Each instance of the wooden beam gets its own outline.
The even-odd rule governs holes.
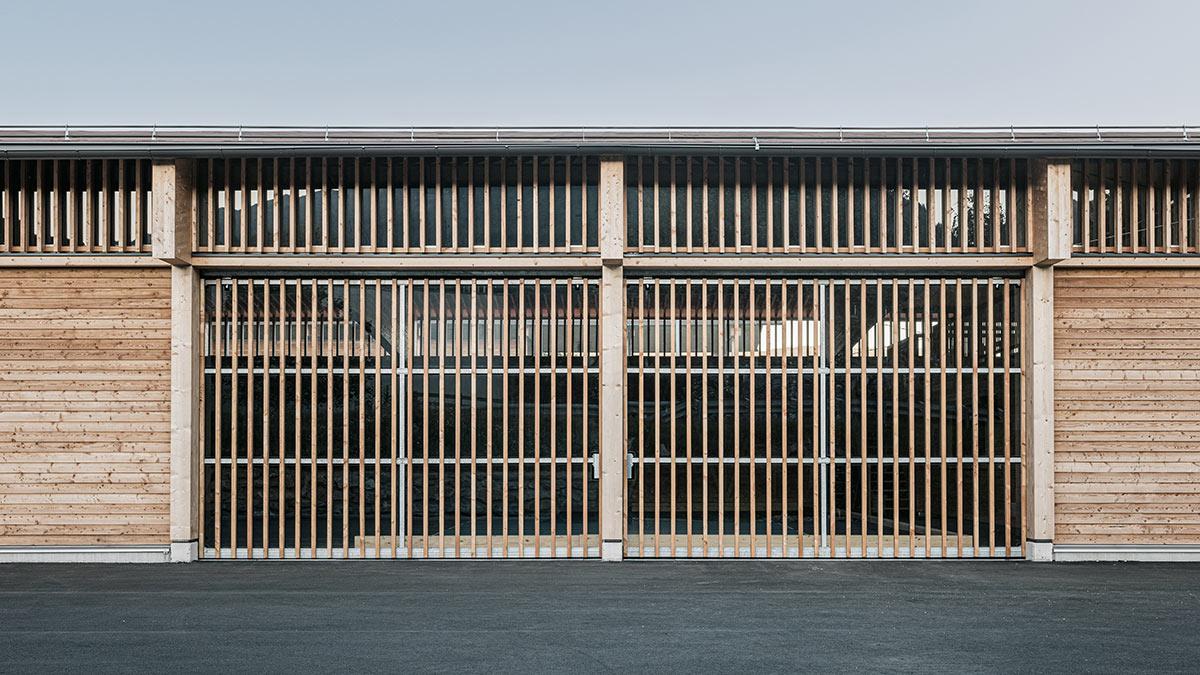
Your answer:
[[[172,267],[171,296],[171,412],[170,511],[171,561],[188,562],[197,560],[199,531],[200,451],[199,433],[201,424],[199,398],[201,374],[197,350],[200,343],[200,293],[201,283],[198,272],[191,266]]]
[[[1177,269],[1200,268],[1200,257],[1175,254],[1171,255],[1105,255],[1075,256],[1056,265],[1061,268],[1111,268],[1124,269],[1128,268]]]
[[[1026,370],[1023,374],[1027,422],[1025,444],[1027,558],[1036,561],[1052,560],[1054,525],[1054,271],[1051,266],[1030,268],[1026,275],[1024,341]]]
[[[624,159],[605,159],[600,162],[599,237],[601,258],[604,264],[620,264],[624,255],[626,233],[625,218],[625,166]]]
[[[334,270],[345,271],[349,269],[403,271],[460,271],[485,269],[491,271],[570,270],[596,269],[601,265],[600,259],[594,255],[512,255],[494,254],[485,256],[473,255],[442,255],[430,254],[288,255],[269,254],[261,255],[199,255],[191,258],[191,265],[208,270],[236,270],[259,269],[282,270]],[[5,259],[19,256],[0,256],[0,265]]]
[[[823,254],[819,255],[773,255],[689,256],[633,255],[626,257],[623,262],[625,268],[641,270],[686,270],[692,273],[699,269],[736,270],[844,270],[859,271],[877,269],[965,270],[978,269],[998,270],[1027,268],[1034,263],[1033,257],[1026,255],[925,255],[869,254],[835,255]]]
[[[1031,187],[1033,199],[1032,220],[1034,265],[1052,265],[1070,258],[1072,249],[1072,203],[1071,162],[1035,160],[1032,164]]]
[[[150,256],[134,254],[98,255],[21,255],[0,255],[0,268],[34,268],[57,267],[85,268],[108,267],[162,267],[169,263]]]

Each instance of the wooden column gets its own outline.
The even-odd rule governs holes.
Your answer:
[[[1054,521],[1054,321],[1053,289],[1054,271],[1050,266],[1034,266],[1026,272],[1025,368],[1025,406],[1027,413],[1026,436],[1026,534],[1027,558],[1036,561],[1052,560]]]
[[[198,557],[200,447],[199,432],[201,423],[199,395],[202,374],[198,351],[200,343],[200,276],[191,266],[174,266],[172,270],[171,299],[172,320],[171,355],[171,444],[170,516],[171,560],[175,562],[191,562]]]
[[[625,343],[625,287],[622,263],[625,235],[624,208],[624,161],[619,159],[605,159],[600,164],[600,244],[603,263],[600,290],[600,310],[599,315],[601,402],[600,436],[601,550],[603,561],[621,561],[624,553],[625,447],[625,384],[626,380]]]
[[[1053,560],[1054,504],[1054,265],[1070,257],[1072,242],[1071,208],[1072,204],[1070,162],[1038,160],[1034,162],[1032,193],[1033,245],[1035,265],[1026,272],[1025,361],[1026,455],[1026,557],[1035,561]]]
[[[194,162],[190,160],[154,160],[152,167],[151,223],[152,256],[173,264],[189,264],[191,257],[192,234],[194,226],[193,201],[194,181]]]
[[[1033,226],[1032,230],[1034,263],[1040,265],[1051,265],[1070,258],[1072,249],[1072,206],[1071,163],[1066,161],[1033,160],[1031,173],[1033,206],[1032,211]]]
[[[202,373],[198,350],[200,343],[200,278],[196,269],[190,266],[194,212],[193,200],[194,182],[193,163],[189,160],[154,161],[152,169],[151,220],[153,256],[173,265],[171,288],[171,376],[170,559],[175,562],[191,562],[198,558],[199,516],[200,435],[201,415],[199,397]]]

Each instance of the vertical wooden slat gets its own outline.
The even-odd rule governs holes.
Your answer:
[[[489,278],[486,283],[486,326],[485,330],[486,386],[485,400],[486,420],[485,443],[486,473],[486,546],[489,557],[495,556],[493,511],[494,497],[493,468],[495,455],[493,445],[495,425],[493,407],[494,379],[494,362],[496,355],[496,319],[494,299],[495,286],[493,280]],[[485,180],[485,195],[488,188]],[[507,519],[507,513],[502,513],[503,517]],[[485,170],[487,164],[485,159]]]
[[[222,479],[223,431],[224,349],[225,342],[223,320],[224,284],[218,280],[214,285],[215,304],[214,321],[215,385],[214,390],[214,461],[213,465],[214,483],[214,539],[215,557],[221,559],[225,547],[222,535],[222,522],[223,500]]]
[[[593,281],[588,281],[583,284],[582,313],[584,337],[583,341],[584,369],[587,374],[582,391],[582,436],[581,441],[584,456],[589,448],[589,395],[590,387],[588,380],[592,379],[588,365],[591,359],[591,353],[599,351],[592,341],[590,327],[591,315],[589,308],[592,289],[598,289],[598,284]],[[583,473],[582,480],[581,511],[582,531],[584,543],[584,555],[588,555],[590,536],[589,498],[590,491],[586,469],[580,469]],[[597,505],[601,504],[597,489],[597,497],[591,502]],[[598,318],[600,313],[600,306],[598,301],[595,306]],[[597,373],[594,379],[599,380],[599,363],[597,358]],[[597,339],[601,328],[597,320]]]
[[[231,462],[229,499],[230,503],[230,545],[233,557],[238,557],[238,526],[239,520],[238,499],[239,491],[238,486],[239,440],[239,420],[243,418],[239,406],[240,374],[240,357],[243,347],[239,317],[239,303],[238,294],[240,282],[235,278],[231,283],[230,306],[230,326],[232,330],[229,347],[232,354],[231,373],[230,458]]]
[[[462,279],[454,279],[455,297],[454,319],[451,325],[453,332],[454,366],[454,421],[455,427],[454,450],[454,528],[455,556],[462,558],[461,544],[463,539],[461,521],[462,487],[462,420],[461,411],[463,403],[462,388],[462,332],[465,325],[462,309]],[[457,218],[451,218],[454,223],[454,247],[457,248]],[[457,185],[456,164],[452,182]],[[447,367],[443,358],[443,368]]]
[[[372,434],[374,441],[374,485],[372,490],[374,499],[374,539],[375,557],[380,559],[382,546],[381,527],[381,503],[382,469],[380,453],[382,440],[381,423],[381,377],[382,345],[381,338],[382,316],[381,312],[382,298],[382,281],[376,278],[374,286],[374,342],[371,355],[374,363],[373,427]],[[366,380],[367,372],[360,372],[360,378]],[[367,416],[365,410],[359,418]],[[375,247],[373,238],[371,247]],[[372,170],[374,165],[372,160]]]
[[[1081,220],[1083,253],[1091,253],[1091,212],[1090,163],[1087,159],[1081,162],[1082,167],[1081,186],[1079,197],[1079,201],[1081,213]]]
[[[946,303],[946,288],[947,282],[944,278],[939,281],[938,323],[939,327],[939,355],[938,359],[939,381],[939,425],[940,517],[939,522],[941,557],[947,557],[947,521],[949,516],[947,506],[947,464],[949,460],[948,449],[947,419],[949,415],[947,404],[947,371],[949,366],[947,360],[950,354],[947,342],[950,334],[948,324],[949,314]]]
[[[788,557],[787,530],[787,440],[787,408],[788,390],[787,385],[788,359],[794,339],[787,316],[787,289],[788,283],[786,279],[779,282],[779,327],[780,343],[777,348],[779,352],[779,495],[780,541],[780,557]],[[787,214],[787,203],[785,198],[783,213]],[[787,238],[783,240],[786,246]]]
[[[533,443],[532,447],[533,459],[532,475],[533,489],[533,526],[534,538],[533,555],[538,558],[541,547],[541,538],[542,504],[541,497],[542,463],[541,414],[542,402],[541,369],[542,359],[542,330],[545,323],[542,312],[542,284],[540,280],[533,280],[533,316],[531,320],[531,328],[534,332],[533,337],[533,426]]]
[[[994,397],[995,383],[995,293],[996,281],[988,279],[987,284],[987,335],[986,339],[987,359],[986,364],[987,372],[986,395],[988,408],[987,415],[987,425],[988,439],[987,450],[988,472],[988,556],[995,556],[995,529],[996,506],[995,502],[996,472],[995,419],[995,401]]]
[[[517,470],[518,474],[517,481],[518,492],[517,501],[517,553],[518,557],[524,557],[525,549],[525,450],[526,446],[525,429],[525,382],[527,369],[526,362],[527,317],[526,310],[526,293],[529,287],[527,282],[517,282],[518,299],[517,308],[518,313],[517,336],[518,334],[517,357],[518,387],[517,398],[518,417],[517,422]],[[518,242],[520,242],[520,231],[518,231]]]
[[[326,512],[326,557],[333,558],[333,518],[335,502],[333,490],[335,481],[334,470],[334,390],[333,386],[334,378],[335,356],[340,342],[337,337],[337,330],[340,324],[334,321],[336,312],[334,280],[326,280],[326,290],[327,333],[324,346],[326,377],[326,405],[325,412],[326,434],[326,464],[325,468],[326,480],[325,506]],[[323,200],[328,196],[323,190]],[[411,362],[408,371],[411,372]],[[410,414],[406,419],[412,419]]]
[[[638,324],[640,328],[636,334],[640,341],[638,352],[638,472],[637,476],[638,506],[638,545],[639,555],[646,557],[645,507],[646,497],[646,483],[645,479],[646,467],[645,434],[647,424],[645,411],[646,393],[646,354],[650,348],[650,330],[646,314],[646,301],[647,295],[645,279],[638,279],[637,283],[638,307]]]
[[[396,559],[398,552],[399,509],[401,505],[398,495],[398,455],[401,434],[408,435],[407,426],[410,422],[408,417],[401,418],[398,397],[398,337],[401,329],[399,314],[401,304],[399,299],[400,285],[396,279],[391,279],[391,301],[390,305],[391,323],[389,364],[390,392],[389,400],[390,406],[389,452],[390,474],[390,519],[391,557]],[[389,219],[390,223],[392,208],[390,198],[392,191],[392,168],[390,159],[388,165]],[[395,248],[390,224],[388,246],[389,250]],[[314,289],[314,313],[316,309],[315,293]],[[314,381],[314,404],[316,399],[315,386]],[[316,426],[314,417],[313,429],[315,434]],[[314,530],[314,548],[316,539]]]
[[[685,463],[685,507],[684,512],[686,519],[685,529],[688,557],[694,555],[693,542],[693,524],[694,518],[692,444],[693,431],[692,412],[692,367],[695,350],[695,342],[692,328],[694,324],[692,316],[692,283],[690,279],[683,282],[685,295],[684,310],[684,343],[682,347],[684,358],[684,395],[686,401],[684,425],[685,439],[684,447]],[[690,233],[690,217],[687,222]]]
[[[352,306],[349,280],[342,280],[343,297],[343,318],[341,322],[341,335],[339,341],[342,357],[342,486],[342,556],[348,559],[350,548],[350,511],[349,498],[350,490],[349,481],[350,461],[349,422],[350,415],[349,396],[349,386],[350,356],[352,341],[351,333],[352,319],[350,310]],[[340,240],[339,245],[344,244],[344,240]]]
[[[957,557],[963,557],[964,505],[963,501],[964,483],[963,477],[965,460],[963,452],[963,419],[964,415],[963,394],[963,361],[964,338],[963,282],[961,278],[955,280],[955,326],[954,330],[956,366],[955,373],[955,402],[958,409],[955,422],[955,445],[957,458],[956,469],[956,543]]]
[[[414,481],[413,476],[415,435],[413,428],[417,422],[414,413],[415,386],[414,381],[414,369],[415,365],[414,346],[417,329],[415,302],[415,282],[410,278],[406,285],[406,295],[405,310],[406,315],[405,328],[406,376],[404,380],[406,405],[405,450],[405,499],[402,503],[405,513],[405,540],[406,554],[409,559],[414,558]],[[405,193],[407,202],[407,161],[405,161]],[[423,315],[421,327],[422,337],[426,332]],[[407,244],[408,223],[405,218],[405,235]],[[422,429],[424,429],[424,418],[422,418]],[[426,352],[422,350],[423,357]]]
[[[899,557],[899,542],[900,504],[899,500],[900,488],[899,472],[900,460],[899,456],[900,438],[899,400],[900,380],[900,351],[899,347],[900,335],[899,329],[900,321],[899,280],[891,280],[891,312],[890,316],[892,357],[892,451],[892,512],[893,516],[892,541],[892,557]]]
[[[930,357],[930,352],[933,345],[930,296],[930,280],[926,279],[921,282],[923,294],[922,305],[922,338],[921,342],[923,361],[924,448],[925,456],[925,470],[923,490],[924,500],[924,540],[925,546],[924,555],[927,559],[932,556],[932,529],[931,525],[932,503],[931,489],[932,477],[932,423]],[[998,247],[998,234],[992,243]],[[910,407],[915,406],[916,401],[910,401]],[[999,227],[994,223],[994,228]]]
[[[711,307],[709,303],[709,281],[706,279],[701,282],[701,315],[700,320],[705,332],[701,352],[701,445],[700,450],[702,478],[701,498],[703,518],[701,537],[701,543],[704,555],[708,555],[710,540],[709,455],[709,357],[713,349],[711,324],[712,320]],[[707,239],[707,224],[705,224],[705,239]],[[707,223],[707,209],[703,220]],[[707,188],[702,199],[707,199]]]
[[[288,340],[295,375],[293,385],[293,456],[294,460],[293,471],[293,554],[295,558],[300,558],[301,522],[301,466],[302,462],[301,419],[301,378],[303,345],[302,314],[302,288],[300,279],[296,279],[294,286],[294,299],[292,317],[296,341]],[[287,284],[285,280],[281,285],[281,293],[285,292]],[[279,557],[285,557],[282,543]],[[280,517],[284,521],[284,513],[281,508]],[[281,533],[286,529],[281,522]],[[283,465],[281,457],[281,470]]]
[[[917,331],[916,282],[910,279],[907,286],[908,308],[908,359],[905,367],[908,384],[908,557],[916,557],[917,553],[916,537],[917,509],[917,415],[916,407],[917,391],[916,353]]]
[[[677,364],[680,348],[679,340],[681,327],[676,279],[671,279],[668,286],[669,290],[670,306],[667,325],[670,342],[669,348],[664,345],[664,349],[669,349],[669,383],[668,406],[670,443],[669,448],[670,510],[669,508],[671,556],[677,555],[677,519],[678,437],[676,408],[678,404],[678,395],[676,389]],[[674,197],[674,181],[672,181],[672,201]],[[676,239],[672,233],[672,247]],[[672,217],[672,229],[674,226],[674,218]],[[672,215],[675,210],[672,203]]]
[[[877,517],[876,532],[877,536],[876,557],[882,557],[884,549],[884,515],[885,511],[884,498],[884,417],[884,357],[885,353],[884,292],[883,280],[877,279],[875,285],[876,360],[875,365],[876,385],[875,400],[877,413],[876,418],[876,503]],[[881,237],[881,245],[886,240]],[[885,204],[881,199],[881,207]],[[881,217],[881,229],[883,224]]]
[[[741,431],[742,427],[740,382],[742,373],[742,359],[746,349],[744,318],[741,312],[741,297],[742,285],[739,279],[733,282],[733,335],[734,339],[733,354],[733,390],[732,394],[733,424],[733,464],[734,500],[732,508],[734,557],[740,557],[742,540],[741,519],[741,493],[742,489],[741,474]]]
[[[246,351],[246,557],[254,557],[254,386],[254,365],[257,361],[258,352],[257,330],[254,326],[254,281],[246,281],[246,328],[248,347]],[[265,471],[266,465],[262,465]]]
[[[511,338],[511,320],[509,294],[509,281],[506,277],[503,281],[503,315],[501,347],[503,351],[502,370],[502,410],[504,411],[502,419],[502,446],[503,450],[502,475],[502,520],[501,524],[502,534],[502,557],[508,557],[509,517],[509,425],[509,366],[512,349]]]
[[[313,278],[307,305],[309,326],[310,330],[308,347],[309,357],[309,435],[310,443],[309,452],[310,456],[309,491],[309,544],[306,555],[310,558],[316,558],[317,541],[318,463],[317,403],[318,399],[317,385],[318,377],[319,331],[318,310],[318,282]],[[298,540],[301,535],[297,532]]]
[[[557,434],[558,408],[557,387],[558,365],[557,357],[558,305],[557,301],[558,289],[558,280],[552,280],[548,282],[550,300],[549,315],[549,398],[549,459],[548,463],[549,483],[548,503],[550,531],[550,542],[549,553],[550,557],[556,557],[557,551],[557,471]],[[567,183],[569,195],[570,183],[568,179]]]
[[[60,187],[59,174],[59,161],[52,159],[50,163],[51,169],[51,184],[49,192],[49,226],[46,233],[48,248],[51,252],[60,253],[62,245],[59,225],[60,209],[58,197]]]
[[[566,376],[565,407],[567,412],[565,420],[566,457],[565,472],[565,494],[564,499],[566,548],[568,557],[573,557],[574,538],[573,531],[573,466],[576,456],[573,428],[573,422],[575,415],[573,402],[574,356],[575,349],[574,342],[574,294],[576,283],[574,279],[566,281],[566,289],[564,313],[565,317]],[[586,557],[586,535],[581,542]],[[586,355],[584,365],[584,381],[586,387]],[[582,475],[586,482],[586,469]],[[584,211],[586,221],[586,207]]]
[[[429,450],[430,424],[429,413],[431,332],[434,323],[430,314],[430,280],[426,279],[423,283],[422,295],[423,303],[421,323],[422,345],[422,412],[421,416],[422,450],[421,466],[422,482],[422,523],[420,543],[423,557],[431,557],[429,550],[430,545],[429,526],[429,480],[430,466]]]
[[[718,334],[717,368],[718,374],[717,399],[717,429],[719,442],[717,450],[718,484],[717,516],[718,536],[718,555],[725,556],[725,443],[724,439],[725,413],[725,354],[729,347],[729,336],[727,330],[729,319],[725,312],[724,300],[727,284],[726,280],[719,280],[717,284],[717,316],[719,321]],[[723,194],[724,188],[722,180],[720,189]],[[721,202],[725,201],[722,195]]]
[[[1010,309],[1012,285],[1006,279],[1003,283],[1003,307],[1002,311],[1003,331],[1001,337],[1002,362],[1003,366],[1003,400],[1004,404],[1003,421],[1004,483],[1004,529],[1005,557],[1012,557],[1012,464],[1012,417],[1013,419],[1011,380],[1011,316]]]
[[[679,158],[674,156],[666,158],[670,163],[670,184],[669,191],[670,205],[669,209],[670,227],[670,249],[672,253],[678,253],[678,232],[677,191],[678,182],[677,179],[677,169]],[[674,475],[674,466],[673,471],[672,475]]]
[[[446,538],[446,521],[447,513],[445,488],[446,472],[446,395],[448,368],[446,331],[452,324],[448,320],[446,309],[446,280],[438,280],[437,285],[438,293],[437,326],[438,339],[437,346],[437,384],[438,388],[437,407],[437,439],[438,445],[437,468],[437,519],[439,556],[443,558],[447,557]],[[437,196],[435,200],[436,208],[440,210],[442,185],[441,178],[441,165],[440,160],[437,164]],[[441,216],[436,218],[438,248],[442,247],[441,232]],[[427,465],[426,472],[430,471]]]
[[[851,538],[853,530],[852,513],[852,425],[853,419],[852,400],[852,327],[851,304],[851,280],[846,280],[842,283],[843,297],[842,318],[843,322],[842,343],[844,414],[843,428],[844,440],[843,454],[844,458],[843,520],[844,528],[844,556],[849,557],[851,553]]]
[[[97,234],[100,239],[101,251],[105,253],[109,251],[112,238],[112,226],[109,208],[108,173],[108,160],[99,160],[100,172],[98,190],[98,202],[97,206],[98,216],[98,224]],[[22,249],[27,250],[25,235],[28,228],[22,222]]]
[[[832,497],[828,477],[831,458],[829,428],[829,402],[832,398],[828,391],[832,369],[831,289],[828,281],[815,281],[813,285],[813,310],[815,315],[813,334],[814,351],[813,366],[813,407],[812,439],[813,449],[812,516],[814,531],[814,556],[824,557],[830,554],[829,521],[829,505]]]
[[[980,464],[979,431],[979,351],[981,338],[979,324],[979,288],[978,279],[972,279],[970,284],[971,294],[971,318],[970,322],[971,360],[970,376],[972,409],[970,420],[971,425],[970,436],[972,448],[972,545],[973,557],[978,557],[981,544],[980,531],[979,468]]]
[[[470,493],[470,549],[472,557],[478,557],[479,553],[477,536],[478,462],[477,424],[478,420],[477,410],[478,392],[477,374],[479,343],[478,282],[472,279],[469,283],[470,294],[468,328],[469,334],[467,352],[469,359],[469,376],[470,386],[467,393],[470,409],[470,461],[468,476],[471,482]],[[469,231],[473,233],[473,221]]]

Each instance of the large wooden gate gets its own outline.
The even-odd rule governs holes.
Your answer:
[[[202,552],[206,557],[331,558],[426,557],[578,557],[598,555],[598,483],[591,468],[598,446],[597,281],[579,278],[392,278],[241,277],[206,280],[204,295],[205,412]]]
[[[854,557],[1022,556],[1020,280],[997,278],[775,278],[637,278],[627,282],[628,358],[628,462],[626,555],[637,557]]]

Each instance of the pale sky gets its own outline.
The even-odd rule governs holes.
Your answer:
[[[1072,124],[1200,123],[1200,79],[1197,74],[1200,2],[1148,0],[937,2],[638,1],[408,2],[198,1],[3,1],[0,19],[5,64],[0,69],[0,124],[114,124],[643,125]]]

